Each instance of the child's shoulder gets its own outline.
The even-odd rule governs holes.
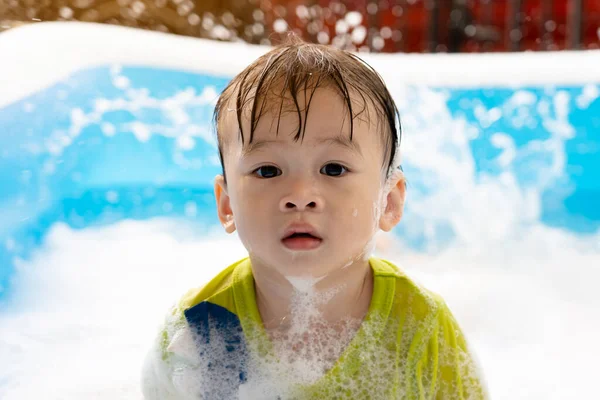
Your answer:
[[[445,300],[437,293],[425,287],[414,279],[410,277],[399,267],[388,260],[377,258],[372,258],[371,262],[375,275],[393,278],[395,282],[394,289],[394,310],[399,312],[408,310],[414,319],[421,320],[428,319],[446,311],[447,307]]]
[[[243,259],[224,269],[204,285],[187,291],[170,309],[164,321],[159,334],[158,347],[160,358],[164,361],[176,354],[179,360],[189,361],[194,358],[189,355],[193,353],[189,351],[193,343],[188,317],[198,317],[197,313],[221,317],[229,312],[233,313],[235,309],[235,303],[232,288],[235,277],[240,278],[240,271],[247,271],[247,259]],[[238,266],[243,267],[236,270]]]
[[[234,273],[237,267],[246,263],[248,259],[244,258],[230,265],[202,286],[188,290],[180,299],[177,307],[179,311],[183,312],[201,303],[206,301],[219,303],[232,296],[230,292],[234,281]]]

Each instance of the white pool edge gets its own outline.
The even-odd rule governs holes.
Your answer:
[[[54,83],[76,71],[96,66],[117,64],[161,67],[232,77],[246,66],[247,60],[256,59],[271,47],[236,43],[220,42],[110,25],[76,22],[45,22],[20,26],[0,34],[0,54],[3,60],[0,64],[0,107],[10,104]],[[581,51],[467,54],[371,54],[361,53],[360,56],[377,69],[387,82],[442,87],[511,87],[545,85],[580,85],[588,83],[600,83],[600,50]]]

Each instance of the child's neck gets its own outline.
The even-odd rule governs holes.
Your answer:
[[[304,329],[308,334],[312,330],[324,326],[328,328],[339,326],[358,326],[368,311],[373,291],[373,275],[372,270],[367,260],[359,260],[348,266],[318,279],[302,278],[287,278],[279,274],[273,275],[273,269],[262,265],[258,262],[252,262],[258,308],[264,325],[268,332]]]

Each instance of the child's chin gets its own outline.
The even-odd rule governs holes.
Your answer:
[[[277,264],[280,272],[286,276],[307,277],[312,277],[317,278],[322,277],[339,268],[339,263],[334,260],[327,258],[324,252],[314,251],[310,252],[284,252],[284,254],[278,258]]]

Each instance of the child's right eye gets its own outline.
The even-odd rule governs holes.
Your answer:
[[[282,174],[282,171],[278,168],[274,166],[261,166],[252,172],[262,178],[272,178],[278,176]]]

